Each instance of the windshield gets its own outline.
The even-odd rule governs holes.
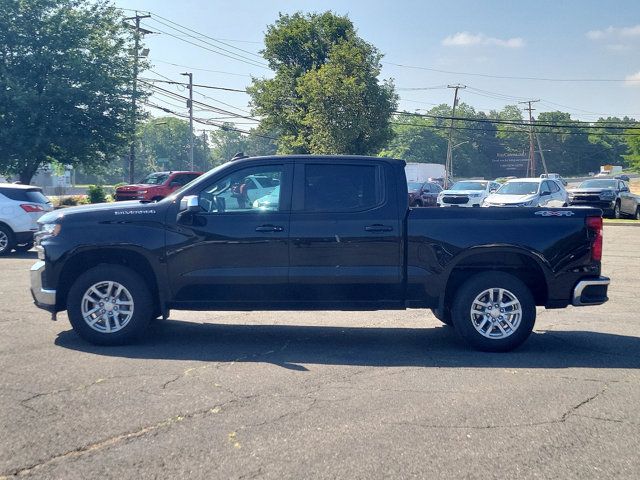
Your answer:
[[[418,182],[409,182],[407,186],[408,186],[408,190],[418,190],[420,189],[422,184]]]
[[[485,190],[487,186],[487,182],[460,181],[455,183],[449,190]]]
[[[578,188],[612,188],[610,189],[616,188],[617,180],[610,180],[602,179],[600,180],[587,180],[581,183]]]
[[[162,184],[167,180],[169,175],[165,173],[154,173],[150,174],[142,180],[140,182],[141,184],[158,185]]]
[[[497,190],[496,194],[507,195],[526,195],[535,194],[538,192],[539,182],[531,182],[513,181],[504,184]]]

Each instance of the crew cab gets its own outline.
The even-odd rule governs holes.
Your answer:
[[[631,193],[627,182],[621,179],[615,178],[608,179],[590,179],[582,182],[575,188],[568,190],[569,205],[574,206],[589,206],[602,209],[606,215],[616,218],[620,218],[623,216],[630,216],[636,219],[640,220],[640,197]]]
[[[410,209],[403,161],[373,157],[339,156],[275,156],[242,159],[219,166],[158,203],[127,202],[70,208],[42,216],[37,237],[38,262],[31,267],[31,289],[36,305],[53,313],[65,310],[74,329],[83,339],[96,344],[123,344],[141,337],[152,318],[169,317],[170,309],[235,310],[364,310],[430,308],[445,324],[452,324],[463,340],[480,350],[499,351],[511,350],[526,340],[534,326],[537,306],[552,308],[601,304],[607,300],[608,278],[601,276],[602,220],[599,209],[499,208],[473,209]],[[232,202],[234,186],[258,177],[275,186],[269,193],[272,201]]]
[[[168,172],[159,172],[148,174],[139,184],[124,185],[116,188],[114,197],[116,201],[134,200],[151,201],[158,201],[190,182],[202,174],[202,172],[180,171],[170,171]]]

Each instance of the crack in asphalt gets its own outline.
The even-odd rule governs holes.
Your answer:
[[[221,404],[217,404],[189,413],[176,415],[156,423],[141,428],[137,430],[116,435],[87,445],[81,446],[63,453],[54,455],[48,458],[24,467],[16,468],[0,475],[0,480],[10,477],[23,476],[27,475],[38,469],[59,461],[75,458],[137,438],[164,428],[168,428],[183,421],[219,413],[221,409],[229,405],[258,397],[258,395],[246,395],[246,396],[235,398]]]
[[[575,412],[600,396],[607,390],[608,385],[605,385],[601,390],[575,405],[571,407],[557,419],[537,422],[506,424],[480,425],[453,425],[431,424],[418,423],[405,421],[397,422],[382,421],[381,423],[388,425],[416,426],[424,428],[435,429],[457,429],[480,430],[486,430],[508,428],[532,427],[546,425],[557,424],[561,424],[566,422],[568,418],[574,415],[578,416]],[[599,420],[610,420],[605,418],[593,418]],[[584,415],[578,415],[585,418],[592,418]],[[618,423],[629,423],[621,421]]]

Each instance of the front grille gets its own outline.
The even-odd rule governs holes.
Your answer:
[[[444,196],[442,202],[444,203],[460,205],[458,204],[464,204],[468,203],[468,199],[470,199],[466,196]]]
[[[596,194],[597,195],[574,195],[573,200],[573,202],[589,202],[600,201],[600,196]]]

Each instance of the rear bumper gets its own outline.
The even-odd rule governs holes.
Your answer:
[[[42,276],[45,270],[45,261],[39,260],[30,268],[31,292],[35,305],[40,308],[50,312],[56,312],[56,290],[46,289],[43,288]]]
[[[590,279],[585,279],[578,282],[574,288],[572,300],[572,305],[577,306],[599,305],[608,301],[607,292],[610,281],[608,277],[601,277]]]

